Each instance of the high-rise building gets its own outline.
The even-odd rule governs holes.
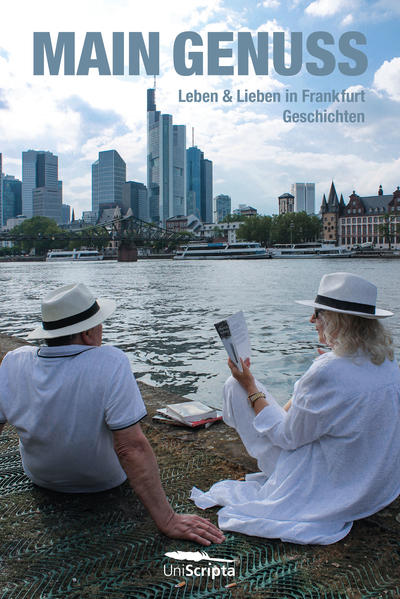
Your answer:
[[[22,182],[13,176],[7,175],[2,175],[2,188],[1,192],[2,200],[2,205],[1,218],[4,227],[7,223],[7,220],[15,217],[21,214],[22,208]]]
[[[186,214],[188,215],[193,214],[200,219],[201,215],[201,158],[204,156],[200,149],[195,146],[192,146],[186,150],[187,178],[187,201]]]
[[[182,125],[173,125],[172,116],[156,110],[155,97],[155,89],[147,89],[147,184],[150,219],[154,222],[165,225],[166,220],[171,216],[182,215],[186,213],[186,127]]]
[[[40,151],[30,150],[22,153],[22,210],[24,215],[28,218],[35,216],[44,216],[55,219],[58,224],[61,220],[61,206],[62,200],[59,189],[58,180],[58,157],[47,151]]]
[[[57,224],[61,224],[62,218],[62,202],[60,201],[60,197],[58,189],[50,189],[46,187],[38,187],[33,190],[33,216],[43,216],[55,220]]]
[[[294,183],[291,187],[291,194],[295,197],[294,208],[294,212],[305,212],[308,214],[315,214],[315,183]]]
[[[231,196],[223,194],[218,194],[214,199],[214,203],[215,207],[214,212],[214,223],[218,223],[224,220],[227,215],[231,214]]]
[[[29,150],[22,153],[22,212],[27,218],[31,218],[33,215],[33,189],[37,188],[36,179],[36,170],[37,152],[33,150]]]
[[[212,223],[213,219],[213,164],[211,160],[207,159],[202,159],[201,164],[201,182],[202,186],[201,191],[201,219],[203,223]]]
[[[212,222],[213,211],[212,210],[212,188],[213,184],[212,173],[212,162],[204,158],[204,154],[197,146],[193,146],[187,149],[186,154],[187,175],[186,179],[187,183],[187,189],[186,214],[193,214],[202,220],[202,222]]]
[[[132,181],[128,181],[123,185],[122,213],[125,214],[131,209],[133,216],[141,220],[148,222],[150,221],[147,188],[143,183]]]
[[[122,205],[122,192],[123,186],[126,180],[126,164],[119,154],[116,150],[100,151],[98,158],[92,165],[92,211],[99,213],[103,204],[111,204]]]
[[[69,224],[71,219],[71,209],[70,205],[66,204],[62,204],[61,217],[61,223],[59,224]]]

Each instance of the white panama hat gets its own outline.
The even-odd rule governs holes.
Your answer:
[[[100,298],[96,299],[88,288],[82,283],[66,285],[49,293],[42,301],[41,307],[42,317],[42,325],[36,328],[28,334],[27,339],[46,339],[66,336],[79,333],[94,327],[101,323],[115,311],[116,305],[115,300]]]
[[[389,311],[376,308],[377,290],[376,286],[360,276],[345,272],[337,272],[335,273],[327,274],[322,277],[315,300],[296,300],[297,303],[319,309],[358,316],[369,319],[385,318],[394,315]]]

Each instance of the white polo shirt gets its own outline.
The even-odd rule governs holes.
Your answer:
[[[121,484],[127,478],[113,447],[112,431],[125,428],[139,422],[147,413],[128,359],[121,350],[107,345],[99,347],[76,345],[56,347],[21,347],[7,354],[0,367],[0,422],[7,422],[15,426],[19,436],[22,461],[27,476],[37,485],[61,492],[95,492],[105,490]]]

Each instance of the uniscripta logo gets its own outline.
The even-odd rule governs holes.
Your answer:
[[[193,562],[208,561],[207,565],[194,565],[190,563],[178,565],[168,564],[164,564],[164,575],[168,577],[175,576],[185,577],[192,576],[209,576],[213,580],[221,575],[225,577],[235,577],[235,569],[234,565],[236,561],[235,559],[216,558],[210,557],[207,552],[191,552],[177,551],[175,552],[169,552],[165,553],[166,556],[176,560]],[[219,564],[211,564],[216,561]]]

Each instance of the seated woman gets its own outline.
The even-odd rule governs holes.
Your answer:
[[[249,454],[257,459],[261,473],[247,475],[244,482],[229,480],[216,483],[206,494],[193,487],[191,498],[203,509],[216,505],[225,506],[218,512],[221,529],[297,543],[331,544],[341,539],[349,533],[354,520],[369,516],[391,503],[400,492],[400,369],[393,356],[392,339],[378,320],[393,314],[376,308],[377,288],[359,276],[347,273],[333,273],[322,277],[316,299],[297,302],[315,308],[310,322],[315,324],[321,342],[333,350],[318,356],[306,373],[296,382],[292,399],[284,410],[253,376],[247,364],[242,361],[243,373],[229,360],[232,375],[225,384],[223,413],[225,422],[237,430]]]

